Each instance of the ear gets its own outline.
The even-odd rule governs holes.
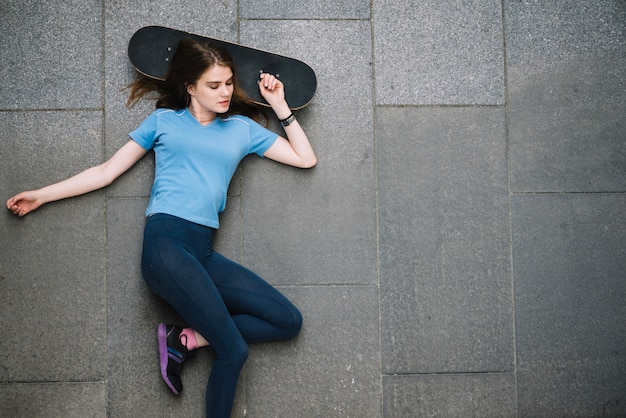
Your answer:
[[[190,84],[186,83],[186,88],[187,92],[190,96],[194,96],[195,94],[195,86],[192,84]]]

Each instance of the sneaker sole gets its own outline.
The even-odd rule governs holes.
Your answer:
[[[171,389],[174,394],[178,395],[180,394],[174,387],[168,378],[167,374],[168,356],[167,340],[166,325],[162,322],[158,327],[157,335],[159,348],[160,362],[160,369],[162,377],[166,384]]]

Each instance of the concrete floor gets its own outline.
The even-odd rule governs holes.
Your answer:
[[[285,292],[305,314],[303,333],[291,342],[253,346],[238,388],[234,417],[553,417],[626,416],[626,14],[626,2],[619,0],[537,2],[480,0],[433,2],[405,0],[217,1],[3,0],[0,6],[2,64],[0,70],[0,195],[4,200],[21,190],[41,187],[106,160],[149,113],[153,102],[126,109],[123,87],[134,78],[125,50],[132,33],[144,25],[158,24],[234,41],[306,60],[316,71],[320,87],[311,105],[296,113],[320,156],[314,170],[298,170],[256,158],[245,160],[233,181],[218,240],[221,252],[254,270]],[[22,219],[0,211],[0,417],[199,417],[204,415],[204,387],[213,356],[207,349],[185,365],[183,396],[172,396],[160,378],[155,333],[159,321],[180,321],[174,312],[147,290],[138,271],[144,211],[152,180],[153,162],[149,155],[108,189],[48,205]]]

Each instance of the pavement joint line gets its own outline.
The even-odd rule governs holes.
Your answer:
[[[483,375],[487,374],[494,375],[499,375],[515,373],[515,370],[511,369],[512,370],[496,371],[470,371],[448,372],[440,372],[418,373],[411,373],[407,372],[403,373],[383,373],[382,375],[385,377],[391,377],[414,376],[448,376],[471,375]]]
[[[511,196],[521,196],[544,195],[583,195],[587,194],[592,195],[599,195],[604,194],[615,195],[626,194],[626,191],[554,191],[532,192],[527,191],[525,192],[511,192]]]

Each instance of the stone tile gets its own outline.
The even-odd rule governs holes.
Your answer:
[[[92,111],[36,111],[32,112],[0,112],[0,138],[2,145],[0,172],[3,180],[0,186],[4,193],[13,194],[25,189],[31,189],[64,179],[94,165],[102,163],[102,112]]]
[[[22,384],[0,384],[0,417],[6,418],[21,417],[36,417],[41,418],[62,416],[69,418],[99,417],[103,418],[107,416],[106,411],[106,382],[59,383],[49,384],[44,383]]]
[[[512,190],[519,192],[539,191],[544,192],[624,191],[626,187],[626,91],[624,83],[626,76],[626,10],[622,2],[609,0],[590,3],[534,2],[506,2],[507,69]]]
[[[151,293],[141,276],[140,263],[145,210],[147,199],[108,199],[107,212],[108,249],[108,349],[109,357],[108,372],[109,412],[111,416],[131,416],[135,415],[158,416],[204,416],[205,389],[213,358],[212,350],[203,350],[185,364],[183,375],[184,393],[179,397],[173,396],[160,377],[156,331],[159,322],[185,324],[182,320],[163,300]],[[245,408],[241,392],[245,386],[241,384],[232,416],[243,416]],[[128,350],[131,345],[144,349]],[[137,386],[143,387],[141,391],[136,390]]]
[[[557,195],[525,195],[513,197],[513,262],[515,274],[515,305],[519,404],[520,416],[620,416],[626,414],[626,379],[626,356],[623,349],[626,344],[626,304],[626,284],[623,279],[626,268],[626,222],[624,215],[626,196],[619,194],[561,194]]]
[[[66,1],[4,0],[0,8],[0,25],[4,34],[0,38],[0,48],[5,52],[2,66],[0,66],[0,108],[6,109],[79,108],[102,108],[102,35],[101,6],[100,2],[87,2],[75,0]]]
[[[243,0],[239,2],[240,8],[239,14],[241,18],[246,19],[370,19],[370,2],[366,0],[345,0],[341,1],[321,0],[314,0],[305,2],[293,0],[274,0],[261,3],[251,0]]]
[[[384,398],[384,409],[383,415],[388,418],[403,417],[429,417],[438,416],[467,418],[466,417],[494,418],[517,417],[514,373],[501,373],[495,374],[480,373],[472,374],[383,376]]]
[[[149,3],[141,2],[106,2],[105,53],[105,73],[106,77],[105,96],[106,113],[105,117],[106,137],[106,155],[111,156],[120,147],[129,140],[128,133],[134,130],[154,109],[155,101],[143,101],[130,110],[125,106],[128,96],[128,90],[123,89],[133,81],[135,72],[128,59],[127,52],[128,43],[134,32],[144,26],[156,24],[231,41],[237,41],[236,2],[225,2],[217,0],[195,0],[181,3],[173,0]],[[108,194],[116,197],[149,195],[153,177],[153,160],[150,155],[133,167],[128,175],[123,177],[108,189]]]
[[[84,196],[49,204],[23,218],[14,217],[8,210],[0,211],[0,236],[5,237],[0,243],[0,323],[4,336],[0,342],[0,382],[43,381],[103,380],[105,373],[104,363],[106,356],[104,254],[105,242],[102,192],[96,192]],[[34,189],[65,178],[98,162],[101,157],[101,116],[100,112],[0,112],[0,141],[3,145],[0,160],[0,193],[4,200],[22,190]],[[19,345],[19,356],[14,354]]]
[[[504,84],[502,18],[500,2],[493,0],[477,0],[461,2],[424,2],[383,0],[374,2],[373,12],[376,74],[376,101],[377,105],[472,104],[492,105],[504,103]]]
[[[587,57],[623,51],[624,46],[625,10],[620,0],[600,0],[591,3],[534,2],[526,1],[505,3],[507,54],[507,63],[510,67],[543,65],[553,69],[560,67],[564,63],[579,56]],[[526,75],[532,78],[533,72]],[[617,61],[613,67],[617,67]]]
[[[237,197],[232,197],[227,199],[227,207],[220,217],[220,227],[215,236],[214,241],[215,249],[228,258],[238,263],[243,263],[243,258],[242,237],[243,231],[241,215],[241,198]]]
[[[512,290],[509,254],[509,218],[504,113],[503,108],[378,108],[377,123],[380,244],[381,310],[382,311],[383,373],[431,373],[497,371],[513,370]]]
[[[378,290],[376,286],[316,286],[282,288],[283,293],[302,311],[304,319],[303,330],[297,338],[291,341],[251,346],[251,351],[247,367],[247,411],[249,417],[335,417],[344,416],[367,417],[380,417],[381,394],[378,319]]]
[[[310,106],[295,113],[307,133],[318,156],[318,166],[311,170],[300,170],[253,158],[246,162],[243,171],[244,252],[246,264],[273,283],[287,284],[372,283],[376,282],[376,205],[371,92],[370,37],[369,23],[358,21],[319,21],[313,22],[256,21],[241,23],[241,42],[255,46],[269,45],[268,49],[277,50],[310,63],[315,69],[319,82],[317,94]],[[331,55],[342,59],[329,61]]]

